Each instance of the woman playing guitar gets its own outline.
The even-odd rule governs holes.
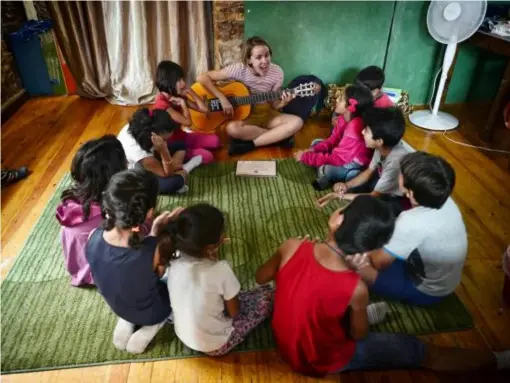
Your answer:
[[[248,39],[244,44],[242,58],[244,62],[231,65],[219,70],[214,70],[201,74],[197,80],[209,91],[219,99],[225,115],[232,118],[234,110],[232,105],[225,95],[218,90],[212,81],[235,80],[244,83],[252,93],[258,93],[272,91],[277,91],[281,88],[284,76],[282,70],[278,65],[271,63],[272,50],[267,42],[261,38],[256,36]],[[233,139],[229,148],[229,155],[238,155],[246,153],[256,148],[280,142],[284,145],[292,145],[292,136],[303,127],[303,121],[297,116],[277,112],[287,105],[296,96],[284,91],[280,100],[269,103],[255,105],[249,118],[243,121],[239,120],[230,121],[226,127],[227,132]]]

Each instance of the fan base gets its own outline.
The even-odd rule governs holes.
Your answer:
[[[417,126],[428,130],[441,131],[446,131],[454,129],[458,127],[459,123],[458,119],[451,115],[443,112],[439,112],[435,115],[429,110],[422,110],[414,112],[409,115],[409,119],[411,123]]]

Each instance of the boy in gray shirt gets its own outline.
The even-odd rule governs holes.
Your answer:
[[[435,303],[453,292],[460,282],[467,251],[467,235],[462,216],[457,206],[450,196],[455,184],[455,173],[451,165],[442,158],[423,152],[416,152],[407,155],[401,160],[399,182],[402,193],[408,197],[413,207],[401,213],[396,222],[395,230],[389,243],[382,249],[368,255],[372,265],[363,266],[363,255],[350,258],[351,265],[356,268],[361,276],[369,286],[370,290],[381,296],[419,305],[427,305]]]
[[[333,189],[337,196],[329,196],[323,197],[326,201],[340,196],[347,200],[352,200],[360,194],[369,193],[374,196],[382,198],[392,203],[398,215],[402,210],[410,207],[409,203],[400,190],[398,183],[398,177],[400,169],[400,159],[409,153],[401,141],[405,131],[405,118],[397,108],[374,108],[367,111],[362,117],[366,125],[363,131],[366,146],[375,149],[372,160],[368,168],[356,177],[345,183],[340,182],[335,184]]]

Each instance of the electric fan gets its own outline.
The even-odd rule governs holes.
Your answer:
[[[457,44],[467,39],[474,34],[482,23],[486,12],[487,2],[483,1],[432,1],[429,7],[427,15],[427,24],[429,32],[434,39],[439,42],[447,45],[443,62],[441,78],[432,110],[423,110],[414,112],[410,114],[409,119],[413,124],[426,129],[433,130],[442,131],[454,129],[458,126],[458,120],[452,115],[439,111],[440,100],[443,92],[448,72],[451,66],[455,53]]]

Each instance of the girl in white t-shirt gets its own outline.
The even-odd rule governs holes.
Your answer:
[[[224,355],[244,340],[246,335],[269,316],[272,306],[273,289],[268,286],[262,286],[249,291],[241,291],[239,282],[230,266],[226,261],[218,259],[218,252],[221,245],[225,240],[224,236],[225,220],[223,214],[216,208],[207,204],[197,204],[185,209],[160,232],[157,251],[159,259],[171,262],[168,274],[168,286],[174,319],[175,332],[181,341],[190,348],[214,356]]]
[[[202,162],[202,156],[196,156],[190,159],[187,163],[183,164],[186,151],[185,143],[179,142],[167,144],[168,140],[178,126],[164,110],[150,110],[146,108],[141,108],[134,113],[128,125],[122,128],[118,136],[125,152],[129,168],[142,167],[156,175],[159,182],[159,193],[164,194],[184,193],[189,190],[186,184],[186,179],[189,173]]]

